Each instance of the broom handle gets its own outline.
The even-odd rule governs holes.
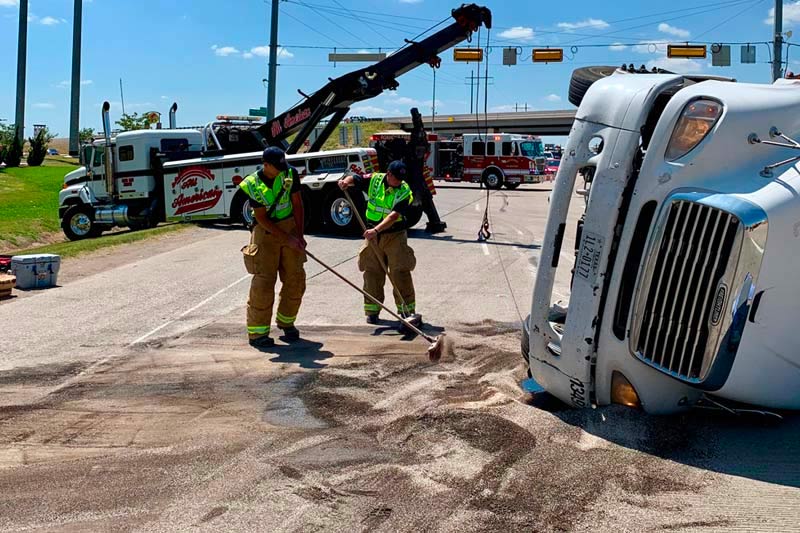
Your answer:
[[[315,261],[353,288],[382,308],[391,315],[399,320],[408,328],[425,339],[429,342],[435,342],[434,338],[427,335],[418,328],[402,317],[394,312],[373,296],[354,284],[307,250],[304,252]]]
[[[367,240],[368,246],[371,248],[391,283],[395,294],[398,298],[403,306],[403,310],[407,308],[405,301],[395,283],[378,249],[376,244],[374,242]],[[347,189],[343,189],[344,194],[351,205],[352,209],[364,232],[367,230],[365,223],[361,217],[356,205],[353,201],[348,192]]]

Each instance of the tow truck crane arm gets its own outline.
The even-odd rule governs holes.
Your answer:
[[[423,64],[438,68],[441,62],[438,54],[471,37],[472,33],[482,26],[491,29],[491,12],[488,8],[472,4],[466,4],[452,10],[453,23],[418,42],[406,41],[407,45],[397,52],[370,66],[353,71],[330,81],[322,88],[309,96],[304,95],[306,100],[250,132],[262,146],[281,146],[290,154],[296,153],[319,123],[328,116],[333,115],[312,145],[309,151],[318,151],[350,109],[351,104],[378,96],[385,90],[395,90],[399,85],[396,78]],[[286,139],[294,133],[298,133],[287,148]]]

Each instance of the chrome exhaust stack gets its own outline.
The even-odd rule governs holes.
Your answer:
[[[176,102],[174,102],[170,108],[169,113],[169,129],[175,129],[177,128],[176,123],[176,113],[178,106]]]
[[[102,107],[102,119],[105,142],[104,152],[105,158],[105,174],[106,188],[107,192],[112,198],[116,198],[116,191],[114,175],[114,163],[111,142],[110,105],[106,100]]]

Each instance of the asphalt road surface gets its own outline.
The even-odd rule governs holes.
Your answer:
[[[0,307],[0,530],[241,531],[664,531],[800,531],[800,424],[795,416],[780,424],[707,412],[657,418],[619,407],[577,411],[523,392],[518,384],[525,376],[519,353],[519,320],[527,314],[547,209],[548,185],[493,192],[488,201],[493,237],[486,243],[477,242],[487,192],[465,184],[441,187],[436,202],[449,227],[447,233],[434,236],[415,231],[417,304],[431,335],[447,331],[447,350],[440,364],[427,362],[424,342],[398,335],[389,319],[377,328],[363,324],[360,295],[312,262],[307,263],[308,287],[298,322],[304,341],[290,346],[282,342],[264,354],[246,346],[243,310],[249,285],[239,251],[248,236],[243,230],[227,227],[199,228],[64,263],[60,288],[22,294]],[[357,282],[358,239],[311,236],[308,248]],[[568,265],[560,273],[557,291],[568,297]],[[582,200],[574,198],[573,220],[579,216]],[[563,242],[572,243],[573,226]]]

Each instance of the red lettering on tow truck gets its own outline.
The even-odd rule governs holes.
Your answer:
[[[172,183],[172,189],[179,187],[183,191],[192,187],[196,192],[187,191],[187,193],[182,192],[175,199],[172,204],[176,216],[184,214],[207,210],[215,206],[221,198],[223,193],[219,186],[212,186],[216,176],[208,169],[198,166],[192,166],[181,170]],[[204,189],[207,185],[210,189]],[[203,182],[207,179],[209,183]]]
[[[297,111],[297,113],[293,116],[290,112],[284,119],[284,128],[289,129],[294,126],[301,122],[310,118],[311,114],[310,108],[305,108]]]

